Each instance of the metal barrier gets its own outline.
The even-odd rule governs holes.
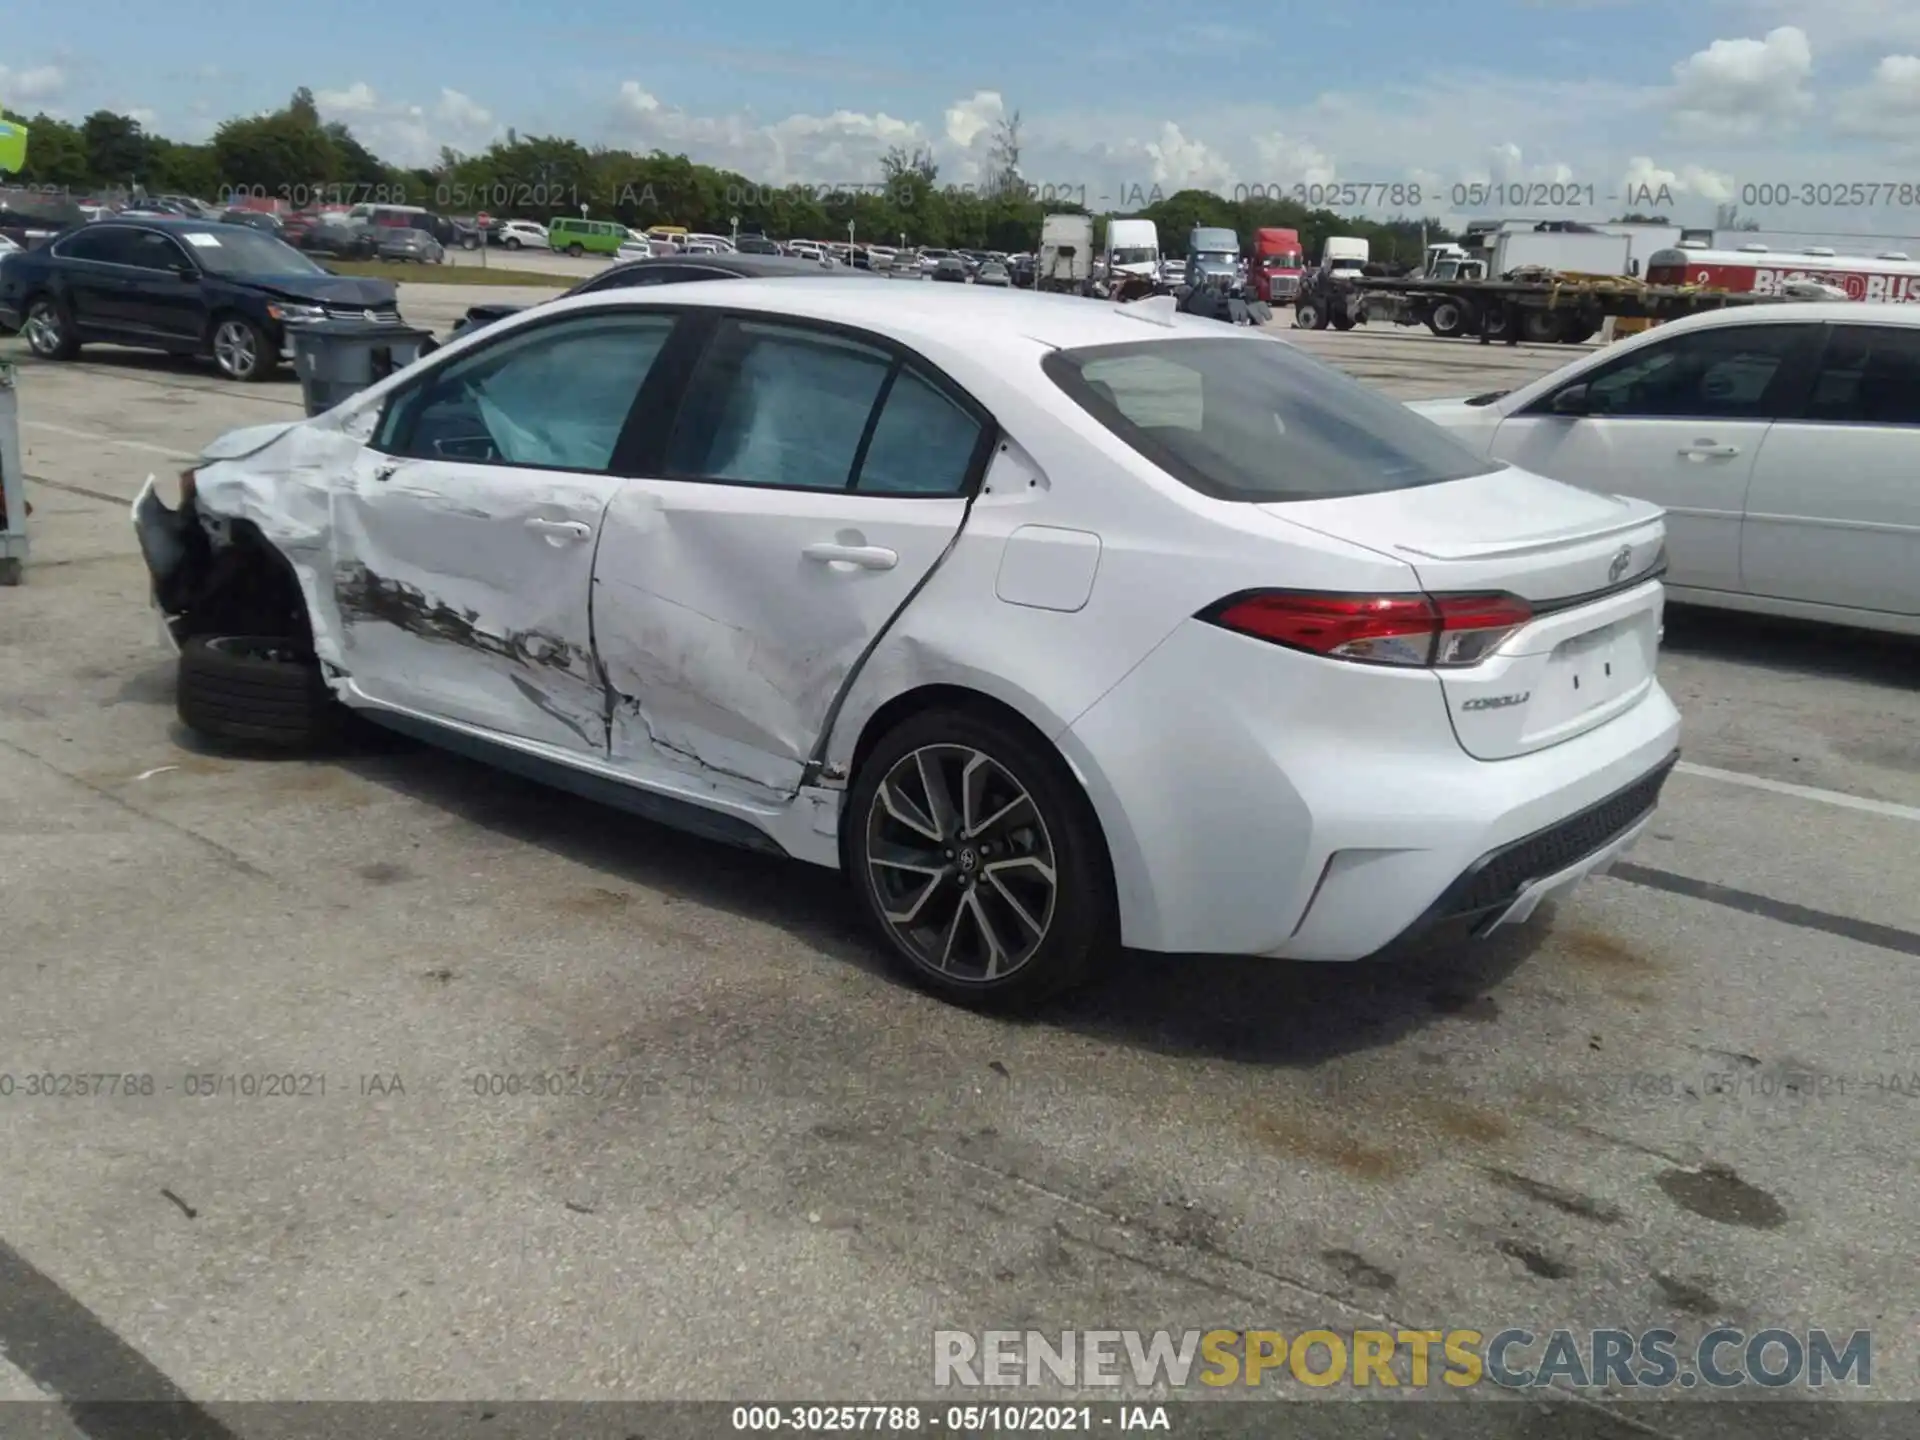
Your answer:
[[[27,510],[19,434],[16,371],[11,361],[0,360],[0,585],[13,586],[22,583],[28,551]]]

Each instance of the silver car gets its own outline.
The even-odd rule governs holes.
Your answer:
[[[410,261],[425,264],[440,264],[444,262],[444,249],[427,231],[409,227],[377,227],[376,255],[381,260]]]

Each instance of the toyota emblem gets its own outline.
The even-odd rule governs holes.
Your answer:
[[[1632,562],[1633,554],[1631,547],[1623,546],[1612,558],[1608,573],[1609,583],[1618,583],[1626,574]]]
[[[366,309],[363,313],[366,321],[371,322],[376,322],[378,317],[375,310],[371,309]]]

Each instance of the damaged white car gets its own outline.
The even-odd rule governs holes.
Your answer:
[[[1440,922],[1484,930],[1515,921],[1624,850],[1647,822],[1677,752],[1678,716],[1653,674],[1662,610],[1663,523],[1656,507],[1576,490],[1476,456],[1429,423],[1275,338],[1174,314],[1170,302],[1111,305],[1001,290],[745,280],[585,295],[512,317],[457,341],[314,420],[235,431],[208,449],[171,509],[147,485],[133,514],[180,664],[180,715],[213,737],[302,746],[326,739],[345,710],[693,831],[848,872],[880,935],[922,982],[959,1001],[1029,1002],[1087,974],[1113,946],[1351,961]]]

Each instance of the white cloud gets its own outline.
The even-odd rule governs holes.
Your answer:
[[[1639,155],[1631,158],[1621,181],[1623,204],[1635,209],[1644,209],[1649,205],[1664,206],[1663,191],[1678,200],[1693,198],[1718,204],[1731,200],[1735,192],[1735,181],[1728,175],[1696,165],[1684,165],[1678,170],[1660,167],[1649,156]]]
[[[840,110],[824,115],[795,114],[767,124],[749,111],[703,116],[670,105],[631,79],[619,88],[612,129],[614,142],[638,149],[685,153],[696,160],[734,171],[757,183],[850,186],[877,183],[881,158],[894,146],[910,149],[931,144],[928,132],[918,123],[887,115]]]
[[[379,107],[379,100],[375,91],[364,81],[354,83],[345,90],[320,90],[314,95],[316,106],[323,114],[342,117],[374,113]]]
[[[1764,38],[1719,39],[1674,66],[1670,104],[1677,126],[1704,138],[1739,139],[1753,137],[1807,118],[1815,104],[1807,85],[1813,69],[1811,45],[1805,32],[1796,26],[1782,26],[1769,31]]]
[[[1007,116],[1001,93],[992,91],[977,91],[970,97],[955,102],[946,109],[944,134],[949,143],[962,150],[972,149],[982,139],[991,139],[997,127]]]
[[[49,64],[22,70],[0,65],[0,103],[16,110],[45,103],[63,94],[67,87],[68,76],[58,66]]]
[[[466,153],[484,148],[502,129],[490,111],[462,92],[444,87],[432,106],[386,100],[362,80],[338,90],[323,89],[315,92],[315,105],[324,120],[346,122],[359,142],[386,161],[404,166],[428,166],[436,163],[443,147]]]
[[[1904,158],[1920,151],[1920,55],[1887,55],[1879,61],[1868,81],[1838,98],[1834,124],[1841,133],[1890,142]]]
[[[1741,7],[1762,25],[1789,24],[1804,30],[1821,51],[1902,46],[1920,47],[1920,7],[1911,0],[1821,0],[1815,5],[1805,0],[1745,0]]]
[[[1170,121],[1165,123],[1156,139],[1143,144],[1141,148],[1148,160],[1148,178],[1169,193],[1188,188],[1222,191],[1229,190],[1236,181],[1236,172],[1229,161],[1203,141],[1187,137],[1179,126]]]

